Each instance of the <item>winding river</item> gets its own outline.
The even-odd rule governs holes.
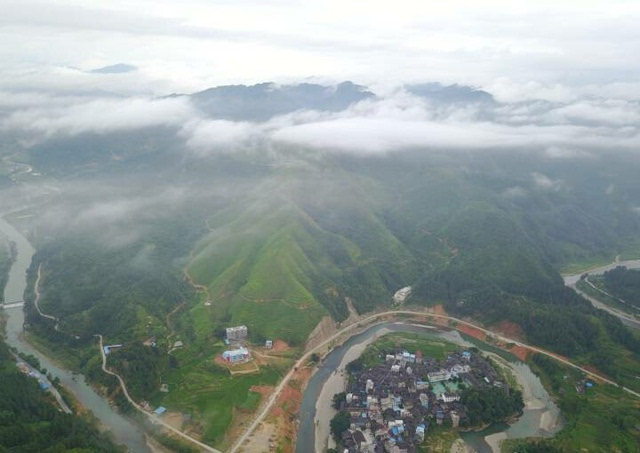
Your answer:
[[[345,362],[357,358],[366,344],[389,332],[401,332],[418,333],[426,337],[454,342],[463,346],[470,346],[457,332],[434,330],[426,326],[400,322],[384,322],[373,326],[349,339],[329,353],[310,380],[305,390],[299,413],[299,427],[295,453],[308,453],[313,445],[316,452],[323,451],[325,444],[324,439],[316,439],[316,432],[324,434],[329,432],[319,424],[329,425],[326,411],[321,406],[326,399],[332,397],[325,388],[331,386],[332,377],[341,372]],[[519,438],[535,436],[551,436],[561,428],[560,412],[540,382],[527,365],[514,359],[507,365],[512,369],[524,391],[525,407],[523,415],[513,424],[496,424],[482,431],[462,433],[462,437],[466,443],[480,453],[491,452],[492,448],[487,441],[497,434],[499,439],[508,438]],[[317,415],[318,408],[324,414],[321,421]]]
[[[565,285],[570,287],[587,300],[596,308],[606,311],[620,319],[622,323],[629,327],[640,330],[640,320],[632,315],[602,302],[577,288],[577,284],[583,274],[587,273],[590,275],[600,275],[619,266],[624,266],[630,269],[640,269],[640,260],[631,260],[621,261],[617,260],[607,265],[591,269],[578,274],[566,275],[563,278]]]
[[[114,411],[109,405],[107,400],[96,393],[80,376],[76,378],[71,372],[62,368],[34,348],[22,338],[22,328],[24,321],[24,314],[21,308],[5,309],[5,315],[7,319],[6,328],[6,335],[7,343],[22,353],[31,354],[38,358],[42,366],[48,370],[53,376],[57,376],[66,389],[73,393],[83,406],[90,409],[99,420],[103,426],[111,430],[117,443],[125,445],[131,451],[135,453],[146,453],[150,451],[146,444],[144,434],[129,421]],[[0,230],[6,238],[16,243],[17,252],[17,258],[10,271],[9,278],[4,293],[4,302],[9,303],[23,300],[23,295],[27,285],[26,274],[35,251],[33,247],[25,237],[2,217],[0,217]]]

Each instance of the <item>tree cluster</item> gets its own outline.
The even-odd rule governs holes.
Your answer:
[[[0,452],[40,452],[111,453],[122,452],[126,450],[115,445],[108,436],[102,433],[93,425],[81,418],[60,412],[41,389],[36,381],[20,373],[15,365],[15,360],[4,343],[0,343],[0,402]]]
[[[470,388],[463,391],[461,395],[461,402],[465,405],[470,424],[475,426],[503,421],[515,414],[521,414],[524,406],[521,392],[519,391],[493,388],[488,389]]]

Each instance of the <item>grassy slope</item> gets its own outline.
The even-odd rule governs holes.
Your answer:
[[[275,385],[288,368],[293,363],[293,359],[285,359],[275,362],[270,366],[261,368],[259,373],[235,376],[231,376],[227,370],[220,367],[213,362],[214,358],[224,350],[225,346],[220,342],[208,346],[204,357],[200,355],[198,345],[193,345],[174,353],[180,363],[180,368],[173,371],[165,377],[165,382],[169,384],[170,392],[167,394],[157,393],[150,399],[153,404],[162,404],[173,410],[192,415],[201,428],[204,440],[224,448],[226,447],[224,436],[238,410],[254,410],[256,406],[256,395],[248,390],[254,385]]]
[[[243,323],[263,337],[282,338],[289,342],[298,343],[303,342],[323,314],[330,313],[335,319],[343,319],[347,313],[344,297],[353,297],[357,308],[364,311],[388,300],[394,291],[405,284],[410,284],[415,272],[409,264],[414,261],[411,255],[365,203],[337,203],[325,206],[320,202],[329,193],[315,199],[319,202],[299,198],[294,192],[314,189],[314,182],[297,180],[290,186],[286,180],[269,181],[244,201],[210,218],[208,224],[212,230],[196,247],[187,271],[196,283],[207,287],[212,304],[210,310],[213,323],[227,316],[232,323]],[[262,198],[259,193],[285,192],[283,186],[291,192],[277,197]],[[316,186],[328,191],[326,182]]]

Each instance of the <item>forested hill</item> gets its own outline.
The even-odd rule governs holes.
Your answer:
[[[525,315],[534,312],[544,324],[569,322],[570,331],[583,332],[591,309],[564,292],[559,270],[573,262],[608,258],[634,244],[639,223],[630,203],[637,191],[629,163],[622,158],[583,163],[579,171],[543,157],[487,152],[481,156],[432,152],[370,157],[325,156],[322,160],[312,160],[293,150],[283,152],[281,164],[263,168],[244,157],[228,159],[224,174],[215,166],[202,165],[166,176],[166,184],[187,184],[178,201],[154,198],[129,218],[74,232],[69,236],[55,231],[56,241],[42,243],[35,261],[44,265],[42,306],[61,315],[79,334],[92,335],[97,327],[116,335],[149,332],[147,317],[155,319],[152,324],[164,325],[163,315],[191,296],[189,286],[184,284],[182,270],[206,290],[209,333],[228,323],[247,324],[260,339],[277,335],[291,343],[301,343],[325,313],[340,321],[347,316],[346,298],[350,298],[358,311],[364,312],[389,303],[392,293],[402,286],[415,285],[413,302],[444,303],[449,309],[494,323],[508,318],[520,324],[536,340],[535,323]],[[543,344],[569,354],[584,352],[591,343],[579,335],[560,346],[561,340],[544,340]],[[201,177],[206,174],[207,197],[203,197],[203,181],[185,182],[189,174]],[[619,189],[608,195],[606,188],[615,183]],[[124,235],[120,246],[114,233]]]
[[[620,266],[604,273],[604,282],[606,290],[615,296],[633,307],[637,310],[640,310],[640,270],[634,269],[628,269],[624,266]]]
[[[418,147],[388,152],[320,150],[285,142],[270,142],[260,131],[305,115],[322,118],[335,109],[369,109],[375,106],[370,94],[361,87],[348,84],[334,87],[286,86],[228,87],[193,95],[197,97],[232,95],[269,109],[276,105],[290,112],[262,123],[198,120],[195,124],[55,135],[23,150],[22,156],[45,178],[31,199],[43,200],[11,220],[31,231],[38,250],[30,273],[32,283],[41,267],[41,309],[61,318],[62,335],[28,305],[28,315],[33,331],[65,343],[76,336],[90,349],[93,335],[100,332],[118,343],[158,338],[164,351],[177,340],[203,348],[219,337],[224,326],[246,324],[255,343],[273,337],[300,346],[324,315],[342,322],[348,315],[350,306],[361,313],[390,304],[393,293],[408,284],[415,288],[409,304],[443,304],[448,311],[494,325],[506,320],[516,323],[528,340],[562,353],[592,362],[613,375],[620,373],[613,350],[621,346],[628,359],[638,353],[638,343],[617,320],[597,311],[564,288],[559,272],[572,264],[600,262],[640,250],[638,159],[633,153],[592,151],[587,158],[559,156],[537,148],[456,150]],[[488,93],[462,86],[421,85],[405,87],[422,102],[434,104],[438,115],[463,105],[480,109],[483,115],[498,115],[501,107]],[[218,141],[223,126],[249,136],[239,143]],[[322,112],[292,113],[298,102],[317,102]],[[223,143],[216,148],[198,147],[201,142]],[[259,90],[263,97],[245,96],[247,90]],[[234,107],[217,101],[216,108]],[[302,89],[310,98],[294,94]]]

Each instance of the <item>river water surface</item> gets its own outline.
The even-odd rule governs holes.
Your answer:
[[[150,451],[146,444],[144,434],[129,421],[117,413],[111,408],[106,399],[97,394],[90,386],[86,384],[81,376],[75,377],[73,373],[60,367],[21,338],[24,315],[22,308],[6,309],[4,314],[7,318],[6,329],[7,343],[22,353],[31,354],[38,358],[42,366],[48,370],[53,376],[57,376],[64,387],[71,391],[81,404],[90,409],[105,427],[111,430],[117,443],[125,445],[134,453],[146,453]],[[31,263],[35,250],[26,238],[10,224],[0,217],[0,231],[10,240],[16,242],[17,258],[10,271],[9,278],[4,293],[5,304],[23,300],[23,295],[26,288],[26,273]]]
[[[455,332],[434,331],[427,327],[403,322],[384,322],[373,326],[349,339],[329,353],[311,378],[304,392],[299,412],[299,421],[298,438],[296,444],[296,453],[307,453],[316,447],[316,452],[323,449],[317,447],[324,441],[316,443],[316,421],[317,403],[324,386],[336,371],[341,372],[340,368],[346,354],[387,331],[418,333],[428,338],[451,341],[463,345],[469,345]],[[503,438],[519,438],[535,436],[551,436],[561,428],[560,412],[538,379],[527,365],[514,359],[509,365],[517,376],[520,384],[524,389],[526,407],[522,416],[513,424],[496,424],[482,431],[462,433],[462,437],[466,443],[480,453],[491,452],[492,450],[485,437],[500,433]],[[329,424],[329,420],[317,420],[318,424]],[[317,432],[328,432],[319,428]]]

